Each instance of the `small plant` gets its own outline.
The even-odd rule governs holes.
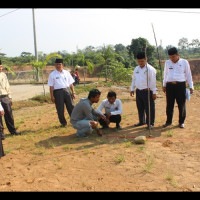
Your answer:
[[[174,131],[168,131],[166,134],[167,137],[172,137],[174,133],[172,132]]]
[[[147,158],[146,163],[144,169],[144,171],[149,173],[153,166],[153,165],[155,162],[154,158],[151,156],[153,155],[147,154]]]
[[[125,161],[124,155],[120,155],[120,156],[115,157],[114,162],[115,160],[115,164],[120,164],[120,163]]]
[[[178,187],[178,185],[173,175],[168,173],[166,176],[166,178],[165,178],[167,182],[171,185],[176,188]]]

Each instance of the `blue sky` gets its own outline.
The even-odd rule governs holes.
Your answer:
[[[183,37],[187,37],[190,43],[192,39],[200,39],[200,29],[198,25],[200,17],[200,9],[113,9],[75,9],[57,9],[35,9],[37,40],[38,51],[48,53],[65,50],[70,53],[75,52],[77,48],[82,49],[90,45],[96,47],[111,44],[113,45],[121,43],[128,46],[133,38],[144,37],[153,45],[155,44],[151,23],[153,23],[155,30],[158,43],[162,40],[162,46],[170,45],[178,46],[178,40]],[[34,53],[33,29],[32,12],[32,8],[23,9],[19,9],[7,15],[3,16],[2,15],[11,11],[15,10],[15,8],[11,9],[0,9],[0,24],[1,28],[0,33],[0,52],[12,57],[20,55],[23,51]],[[197,14],[193,13],[179,13],[173,11],[197,12]],[[172,11],[174,12],[165,12],[167,11]]]

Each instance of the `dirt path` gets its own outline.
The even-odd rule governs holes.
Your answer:
[[[34,84],[24,84],[22,85],[12,85],[10,86],[11,90],[11,93],[13,101],[26,100],[33,97],[34,96],[38,95],[43,94],[43,86],[41,83],[40,85]],[[49,92],[49,88],[47,84],[45,84],[45,91],[48,92]]]

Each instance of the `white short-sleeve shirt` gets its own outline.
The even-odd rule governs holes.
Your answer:
[[[74,83],[74,80],[69,71],[63,69],[61,72],[60,72],[56,70],[54,70],[54,71],[50,73],[48,80],[48,86],[53,86],[55,91],[55,89],[58,89],[66,88],[70,87],[70,85]]]

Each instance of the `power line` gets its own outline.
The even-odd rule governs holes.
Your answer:
[[[18,9],[16,9],[7,13],[4,14],[0,16],[1,17],[5,16],[20,9],[19,7]]]
[[[150,11],[166,12],[182,13],[189,14],[200,14],[200,12],[186,11],[182,11],[178,10],[180,11],[176,10],[177,11],[173,10],[167,10],[153,9],[154,10],[150,9],[140,9],[136,8],[135,10],[139,10]]]

